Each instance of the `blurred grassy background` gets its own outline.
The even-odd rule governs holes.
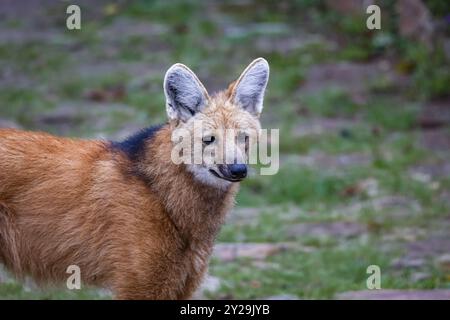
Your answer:
[[[236,0],[230,1],[30,1],[3,0],[0,5],[0,126],[39,130],[66,136],[119,139],[142,127],[166,121],[162,88],[163,74],[172,63],[181,62],[191,67],[211,92],[225,88],[252,59],[263,55],[271,64],[271,76],[262,119],[264,128],[280,128],[281,169],[276,176],[255,176],[243,183],[236,208],[221,232],[206,285],[197,297],[218,298],[318,298],[351,297],[342,292],[366,290],[367,266],[375,264],[381,267],[383,289],[425,289],[450,288],[450,157],[450,78],[449,3],[444,1],[373,1],[381,6],[382,30],[366,29],[366,16],[362,0],[332,1],[323,0],[269,1]],[[108,298],[107,292],[90,289],[72,292],[62,289],[38,289],[30,280],[23,286],[0,270],[0,299],[37,298],[41,299]],[[80,4],[82,15],[82,30],[68,31],[65,26],[67,4]]]

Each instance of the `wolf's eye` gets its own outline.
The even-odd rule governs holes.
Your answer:
[[[205,145],[208,145],[214,142],[215,141],[215,137],[213,136],[204,136],[202,140]]]
[[[248,144],[250,138],[248,134],[244,132],[240,132],[237,137],[237,138],[239,142]]]
[[[238,143],[243,144],[245,148],[245,152],[248,153],[250,145],[250,136],[248,134],[244,132],[240,132],[237,137],[238,141]]]

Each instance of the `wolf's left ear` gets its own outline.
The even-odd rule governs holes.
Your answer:
[[[257,116],[261,113],[263,106],[264,93],[269,79],[269,63],[263,58],[257,58],[243,72],[236,82],[232,90],[231,98],[234,103],[240,106],[245,110],[256,116]]]
[[[189,68],[182,64],[178,63],[169,68],[164,79],[164,91],[166,98],[166,108],[167,114],[170,120],[177,120],[186,121],[198,112],[205,108],[209,99],[208,93],[203,85],[194,73]]]

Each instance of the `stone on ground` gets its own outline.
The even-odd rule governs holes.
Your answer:
[[[233,261],[239,258],[264,259],[270,256],[284,251],[289,249],[293,247],[293,245],[289,243],[220,243],[215,246],[213,257],[217,259],[222,261],[227,262]]]
[[[444,289],[422,290],[400,290],[383,289],[379,290],[372,290],[352,291],[340,293],[336,295],[336,299],[343,300],[450,300],[450,290]]]

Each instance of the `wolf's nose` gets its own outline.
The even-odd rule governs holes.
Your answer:
[[[233,164],[229,165],[229,170],[231,175],[233,179],[242,179],[246,177],[247,173],[247,166],[244,164]]]

